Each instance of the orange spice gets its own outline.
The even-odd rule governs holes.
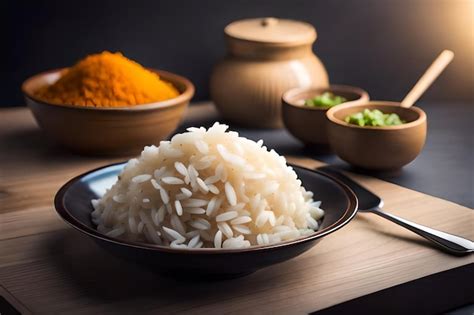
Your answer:
[[[111,53],[106,51],[101,53],[88,56],[72,67],[66,70],[54,84],[46,86],[38,90],[35,95],[38,99],[55,104],[102,107],[123,107],[143,104],[166,100],[178,96],[179,92],[172,84],[161,79],[157,73],[149,71],[137,63],[125,57],[120,53]]]

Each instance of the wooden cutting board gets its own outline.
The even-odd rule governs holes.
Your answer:
[[[453,257],[432,248],[427,242],[408,231],[372,214],[359,214],[349,225],[326,237],[314,248],[296,259],[270,267],[244,278],[212,283],[195,282],[187,283],[159,276],[117,259],[100,249],[93,241],[68,227],[55,213],[52,202],[55,193],[63,183],[72,177],[92,168],[122,159],[80,157],[61,150],[45,141],[26,109],[0,110],[0,294],[24,314],[81,314],[159,312],[164,314],[177,312],[192,313],[262,313],[301,314],[316,311],[361,296],[442,271],[472,263],[473,256]],[[471,209],[370,177],[350,175],[383,198],[387,211],[425,225],[469,238],[474,240],[474,213]],[[308,167],[323,165],[317,161],[293,157],[292,162]],[[191,109],[188,117],[203,115],[198,109]]]

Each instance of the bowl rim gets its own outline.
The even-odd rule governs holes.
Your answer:
[[[190,101],[195,92],[195,88],[191,81],[180,75],[163,70],[152,68],[145,68],[148,70],[159,74],[164,80],[174,84],[176,82],[184,85],[184,90],[177,96],[173,98],[161,101],[130,106],[114,107],[78,106],[80,105],[61,104],[49,103],[39,99],[30,93],[29,87],[33,81],[38,80],[45,76],[57,74],[70,68],[68,66],[63,68],[58,68],[38,73],[28,78],[22,83],[21,88],[22,92],[26,98],[28,98],[37,103],[45,105],[79,110],[100,111],[143,111],[169,107],[178,105],[184,102]]]
[[[328,111],[331,107],[311,107],[297,104],[289,100],[294,95],[308,91],[318,91],[322,92],[327,91],[336,91],[353,93],[359,95],[359,98],[355,99],[356,100],[347,101],[341,104],[332,107],[339,106],[347,104],[351,104],[355,102],[367,101],[367,103],[370,99],[368,92],[359,87],[346,85],[332,84],[327,87],[317,87],[313,86],[293,88],[283,93],[282,98],[282,103],[287,106],[289,106],[305,111],[305,110],[316,111]]]
[[[202,248],[198,249],[187,249],[173,248],[165,246],[139,242],[123,240],[107,236],[85,225],[74,217],[65,206],[63,202],[66,193],[72,185],[79,181],[86,176],[100,170],[120,165],[124,165],[128,162],[119,162],[99,167],[76,176],[63,185],[56,194],[54,200],[54,204],[57,214],[67,223],[78,231],[95,239],[119,245],[136,248],[144,250],[150,250],[174,254],[191,254],[195,255],[206,254],[222,254],[252,252],[261,251],[272,250],[296,244],[309,242],[323,237],[341,228],[350,222],[356,216],[358,209],[358,200],[354,192],[346,185],[336,178],[323,172],[317,170],[288,163],[288,167],[299,168],[307,171],[314,172],[327,178],[336,183],[344,192],[348,201],[348,205],[342,216],[330,225],[309,235],[286,241],[267,245],[255,245],[247,248],[233,249]]]
[[[348,123],[343,120],[336,118],[335,113],[339,110],[345,109],[351,107],[359,107],[364,108],[364,106],[369,106],[373,105],[385,107],[396,107],[400,108],[400,102],[377,100],[372,100],[365,103],[357,104],[350,104],[350,103],[338,105],[331,108],[326,112],[326,116],[328,120],[332,123],[336,124],[343,127],[356,129],[367,130],[392,131],[411,128],[422,124],[426,122],[427,117],[425,112],[420,108],[413,106],[409,108],[403,108],[404,110],[417,112],[418,118],[415,120],[401,125],[389,126],[360,126]]]

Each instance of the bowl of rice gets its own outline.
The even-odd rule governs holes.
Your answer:
[[[300,254],[314,246],[322,237],[337,230],[349,222],[356,214],[357,200],[353,192],[345,185],[323,173],[287,164],[284,157],[264,146],[262,141],[257,142],[241,137],[224,125],[216,123],[210,128],[189,128],[187,132],[173,136],[170,141],[162,141],[159,146],[145,147],[140,156],[123,163],[106,166],[76,177],[64,185],[56,195],[55,206],[60,216],[73,227],[93,238],[102,246],[116,255],[146,266],[157,272],[179,277],[229,278],[245,275],[267,266],[287,260]]]

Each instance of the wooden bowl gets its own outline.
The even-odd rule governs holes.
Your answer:
[[[340,158],[357,167],[372,170],[395,170],[400,168],[414,160],[422,150],[426,138],[427,126],[426,113],[418,107],[404,108],[400,107],[400,103],[383,101],[372,101],[362,104],[343,104],[332,108],[326,113],[329,120],[329,137],[331,147]],[[347,116],[366,109],[378,109],[385,113],[397,113],[401,119],[407,121],[403,125],[384,127],[362,127],[344,122]]]
[[[146,243],[135,242],[111,237],[101,233],[97,230],[91,219],[92,206],[90,200],[101,197],[107,189],[113,184],[124,167],[124,163],[106,166],[81,175],[69,181],[57,193],[55,199],[55,208],[61,218],[78,231],[92,238],[103,248],[118,257],[138,264],[155,272],[164,274],[169,276],[187,279],[199,278],[204,279],[220,279],[240,277],[251,273],[268,266],[285,261],[297,256],[310,249],[320,241],[323,237],[336,231],[351,221],[357,213],[357,198],[349,188],[338,180],[324,173],[296,166],[292,166],[305,188],[316,193],[318,200],[322,200],[322,206],[325,211],[319,230],[309,235],[292,240],[269,245],[256,246],[240,249],[218,249],[212,248],[190,249],[179,249]]]
[[[194,93],[194,86],[189,80],[178,75],[159,70],[149,69],[159,74],[161,78],[173,84],[179,91],[181,95],[168,100],[135,106],[114,108],[86,107],[70,105],[59,105],[47,103],[34,97],[34,93],[37,89],[47,84],[53,84],[60,76],[60,72],[64,69],[58,69],[36,75],[28,79],[23,83],[22,88],[26,101],[40,127],[45,131],[48,136],[64,146],[80,153],[102,155],[127,155],[139,153],[145,145],[157,144],[175,130],[184,114],[187,106]]]
[[[359,104],[369,102],[369,96],[367,92],[359,88],[350,86],[338,85],[331,85],[330,87],[324,88],[298,88],[292,89],[284,93],[282,97],[282,108],[283,122],[290,133],[295,137],[308,146],[322,148],[329,147],[329,142],[327,128],[327,122],[326,113],[329,108],[308,107],[304,105],[305,100],[320,95],[325,92],[330,92],[345,97],[348,101],[344,103]]]

